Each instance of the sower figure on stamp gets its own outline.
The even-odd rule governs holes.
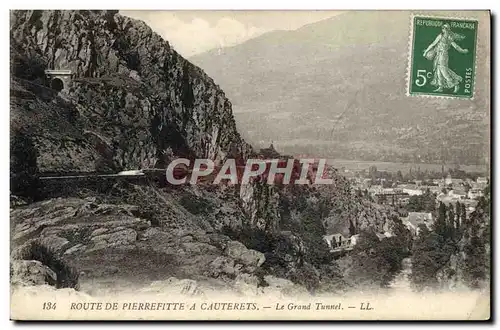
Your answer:
[[[461,40],[465,38],[463,35],[453,32],[448,24],[443,24],[442,31],[436,38],[427,48],[422,55],[430,60],[434,59],[434,74],[431,83],[433,86],[437,86],[436,92],[442,92],[444,88],[454,88],[453,92],[457,93],[459,89],[459,85],[463,78],[457,74],[448,67],[448,51],[451,46],[459,52],[464,54],[468,52],[468,50],[462,48],[454,42],[457,40]]]

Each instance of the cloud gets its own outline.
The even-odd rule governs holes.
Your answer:
[[[124,15],[145,21],[151,28],[169,42],[182,56],[187,57],[215,48],[232,46],[248,40],[268,31],[268,29],[245,24],[235,19],[228,17],[222,17],[211,23],[207,20],[197,17],[186,20],[181,19],[171,12],[154,12],[139,11],[135,12],[124,12]]]

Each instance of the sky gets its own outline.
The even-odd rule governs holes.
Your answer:
[[[339,11],[154,11],[140,10],[138,11],[120,11],[123,15],[142,20],[148,24],[153,30],[165,39],[184,57],[189,57],[212,49],[233,46],[273,30],[294,30],[304,26],[339,14]]]

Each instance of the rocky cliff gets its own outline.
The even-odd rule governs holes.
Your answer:
[[[334,184],[328,187],[253,185],[225,187],[205,186],[160,187],[149,184],[111,183],[90,190],[62,182],[40,201],[11,209],[13,259],[37,260],[43,263],[19,262],[12,265],[13,274],[26,275],[34,281],[67,285],[61,278],[75,279],[81,271],[80,284],[128,280],[127,285],[139,281],[161,280],[172,276],[195,279],[217,279],[226,283],[242,278],[249,283],[270,284],[269,276],[279,276],[316,289],[320,283],[340,282],[322,235],[339,231],[347,236],[365,228],[380,232],[390,230],[390,220],[383,211],[352,194],[347,181],[333,171]],[[169,45],[142,22],[124,17],[113,11],[12,11],[11,16],[11,140],[12,149],[11,172],[73,172],[83,171],[114,172],[125,169],[162,167],[173,157],[224,159],[228,157],[246,159],[253,149],[239,135],[232,113],[231,104],[222,91],[203,71],[182,58]],[[43,71],[47,69],[71,70],[73,77],[60,93],[52,89]],[[36,184],[28,182],[24,188],[32,191]],[[39,271],[47,276],[31,276]],[[42,266],[49,265],[52,273]]]
[[[153,167],[165,161],[171,151],[178,156],[222,159],[230,152],[245,156],[252,149],[240,138],[232,113],[231,104],[222,91],[204,72],[184,59],[144,23],[120,15],[114,11],[11,11],[11,98],[12,128],[32,135],[39,152],[39,166],[41,171],[84,171],[146,167]],[[74,79],[60,96],[42,87],[47,84],[44,74],[45,69],[71,70]]]

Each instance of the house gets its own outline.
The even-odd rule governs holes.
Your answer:
[[[470,186],[471,186],[476,183],[475,180],[470,179],[472,178],[466,178],[465,181],[465,183],[469,185]]]
[[[452,178],[450,174],[448,174],[448,175],[444,180],[445,185],[463,185],[465,180],[457,178]]]
[[[434,185],[423,185],[419,187],[423,195],[424,194],[428,192],[428,191],[433,194],[439,194],[442,190],[443,189],[438,186]]]
[[[382,191],[383,194],[394,194],[395,192],[393,188],[383,188]]]
[[[409,194],[402,192],[396,192],[395,188],[392,192],[385,191],[386,189],[383,190],[385,192],[376,194],[373,196],[376,203],[380,204],[391,205],[407,205],[409,201]]]
[[[409,202],[410,198],[405,196],[402,197],[398,199],[398,204],[402,206],[405,206],[409,204]]]
[[[474,189],[470,189],[467,195],[469,199],[474,199],[485,196],[484,195],[484,193],[482,189],[478,189],[476,188]]]
[[[476,179],[476,183],[480,184],[484,184],[484,185],[488,184],[488,179],[485,177],[479,177]]]
[[[418,196],[423,194],[422,190],[421,189],[411,188],[403,188],[403,192],[411,196]]]
[[[352,249],[358,242],[359,238],[359,234],[353,235],[348,238],[339,233],[335,233],[337,234],[326,235],[322,237],[326,242],[330,248],[330,252],[335,252],[345,250],[352,250]]]
[[[432,213],[428,212],[409,212],[409,221],[412,222],[424,223],[432,223],[433,219]]]
[[[355,246],[359,241],[359,234],[355,234],[350,237],[350,242],[351,246]]]
[[[404,207],[403,209],[402,207],[397,209],[397,212],[400,218],[404,218],[407,217],[409,212]]]
[[[346,245],[347,240],[342,234],[338,233],[335,234],[327,235],[326,235],[323,237],[327,243],[330,249],[341,248],[345,243]]]
[[[454,179],[450,180],[453,182],[451,184],[455,186],[463,186],[464,184],[464,180],[460,179]]]
[[[402,192],[407,194],[410,196],[418,195],[422,195],[423,193],[421,187],[414,184],[399,184],[397,188],[401,190],[402,190]]]
[[[453,189],[448,192],[448,196],[449,196],[456,199],[460,200],[465,199],[467,198],[467,194],[464,189]]]

